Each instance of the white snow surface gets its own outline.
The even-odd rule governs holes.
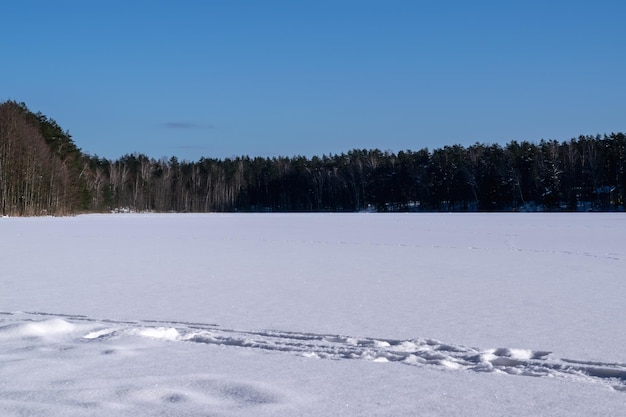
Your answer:
[[[497,214],[145,214],[88,215],[64,218],[0,218],[0,416],[415,416],[572,416],[602,416],[623,414],[626,395],[626,213],[509,213]]]

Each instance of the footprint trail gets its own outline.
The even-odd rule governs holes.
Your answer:
[[[56,314],[41,312],[0,312],[0,338],[13,337],[35,337],[50,334],[68,334],[77,341],[94,342],[123,337],[142,337],[182,343],[194,343],[252,349],[271,352],[279,352],[311,358],[338,360],[365,360],[379,362],[394,362],[412,366],[430,366],[452,370],[540,377],[553,377],[587,381],[608,386],[615,390],[626,392],[626,364],[620,363],[589,361],[552,357],[549,351],[506,348],[483,349],[422,338],[404,340],[271,330],[252,331],[223,328],[216,324],[179,321],[165,321],[149,320],[127,321],[100,319],[79,315]]]

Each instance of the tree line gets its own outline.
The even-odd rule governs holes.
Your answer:
[[[79,203],[80,165],[84,157],[76,146],[67,132],[64,132],[56,122],[40,113],[35,114],[29,111],[25,104],[8,101],[0,105],[0,215],[41,215],[50,214],[61,215],[77,212],[84,206]]]
[[[390,152],[378,150],[355,149],[346,153],[309,157],[302,156],[262,158],[245,156],[225,159],[203,158],[196,162],[180,161],[175,157],[155,159],[142,154],[127,154],[114,161],[82,153],[67,131],[63,131],[53,119],[30,112],[24,104],[10,101],[0,105],[0,210],[3,215],[59,215],[83,212],[99,212],[119,210],[169,212],[234,212],[305,211],[350,212],[365,210],[393,211],[554,211],[623,210],[626,187],[626,136],[621,133],[577,137],[568,141],[542,140],[538,143],[513,141],[505,145],[477,143],[468,147],[456,145],[430,150]]]

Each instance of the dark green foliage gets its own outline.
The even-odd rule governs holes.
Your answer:
[[[141,154],[128,154],[114,161],[83,154],[66,132],[53,120],[39,113],[32,114],[23,103],[8,102],[0,105],[0,208],[2,214],[19,215],[58,214],[119,210],[174,212],[244,211],[350,211],[370,210],[392,211],[623,210],[626,185],[626,136],[621,133],[599,136],[581,136],[568,142],[542,141],[537,144],[513,141],[504,146],[476,144],[466,148],[460,145],[446,146],[442,149],[394,152],[359,149],[336,155],[260,158],[240,157],[223,159],[203,158],[196,162],[180,161],[176,158],[156,160]]]
[[[2,215],[25,215],[62,214],[73,211],[71,204],[72,199],[72,178],[67,166],[58,153],[51,149],[42,132],[43,125],[38,117],[29,112],[25,104],[9,101],[0,105],[0,211]]]
[[[355,211],[372,208],[381,211],[497,211],[532,210],[622,210],[624,206],[624,134],[613,134],[603,137],[583,137],[566,142],[542,141],[538,144],[513,142],[505,146],[476,144],[468,148],[457,145],[434,150],[402,151],[397,154],[375,150],[353,150],[346,154],[307,158],[302,156],[266,158],[202,159],[197,162],[180,162],[176,159],[156,161],[141,155],[127,155],[112,164],[109,187],[117,195],[112,208],[181,212],[194,211]]]

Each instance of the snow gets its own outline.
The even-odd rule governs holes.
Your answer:
[[[625,271],[626,249],[626,215],[619,213],[512,213],[504,214],[138,214],[92,215],[63,218],[0,218],[0,414],[8,416],[254,415],[387,416],[615,415],[622,412],[626,393]]]

